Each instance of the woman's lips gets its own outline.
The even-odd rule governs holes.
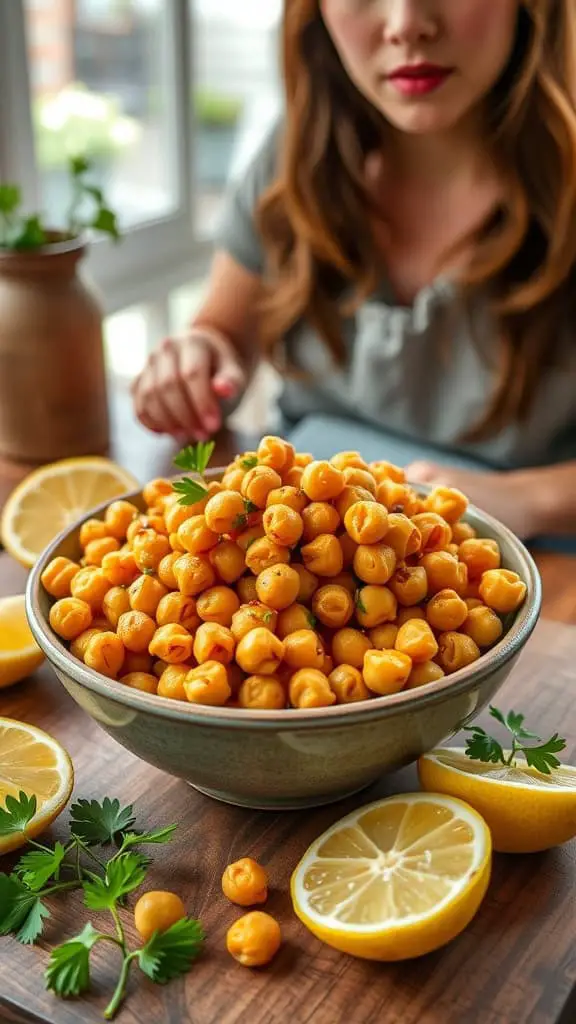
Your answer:
[[[390,74],[387,79],[394,88],[404,96],[418,96],[427,94],[439,89],[453,73],[453,69],[430,65],[416,65],[398,69]]]

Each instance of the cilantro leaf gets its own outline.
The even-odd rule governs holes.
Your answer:
[[[550,775],[552,769],[557,769],[561,763],[555,755],[557,753],[565,749],[566,743],[564,739],[558,737],[557,732],[545,743],[538,747],[522,747],[528,765],[543,774]]]
[[[254,468],[258,465],[258,459],[257,455],[247,455],[240,460],[241,466],[247,470]]]
[[[103,845],[116,841],[118,835],[130,830],[135,822],[132,805],[121,808],[120,803],[117,799],[111,800],[106,796],[101,804],[95,800],[90,801],[82,799],[72,805],[70,813],[71,820],[70,827],[72,834],[88,845]]]
[[[111,209],[100,205],[90,225],[93,229],[109,235],[115,241],[120,240],[120,233],[116,214]]]
[[[36,893],[27,888],[22,881],[15,874],[9,875],[0,872],[0,935],[15,933],[17,939],[24,943],[32,943],[42,930],[42,918],[49,916],[48,910],[40,900]]]
[[[89,963],[90,951],[100,938],[100,933],[93,928],[92,924],[88,923],[79,935],[57,947],[52,951],[49,963],[45,973],[46,987],[62,997],[76,996],[88,990],[90,986],[90,967]]]
[[[105,878],[97,878],[83,883],[85,905],[93,910],[99,911],[113,908],[118,901],[141,885],[146,875],[149,860],[138,853],[126,852],[118,855],[107,864]]]
[[[51,916],[48,909],[38,896],[36,897],[20,927],[16,933],[16,939],[23,944],[33,944],[42,933],[44,925],[44,919]]]
[[[4,808],[0,807],[0,836],[7,836],[23,832],[36,813],[37,805],[36,797],[27,795],[24,791],[20,791],[18,799],[11,795],[6,795]]]
[[[494,738],[490,736],[481,727],[475,726],[470,730],[472,734],[467,740],[466,755],[470,758],[486,763],[505,763],[504,751],[502,747]]]
[[[355,606],[361,613],[366,614],[367,610],[362,600],[362,592],[360,589],[356,591],[355,598]]]
[[[489,712],[490,716],[494,718],[502,725],[506,728],[506,719],[503,713],[499,709],[494,706],[490,705],[489,708]]]
[[[525,719],[524,715],[510,711],[506,717],[506,726],[511,733],[518,739],[525,740],[525,739],[539,741],[542,739],[538,735],[524,728],[523,724]]]
[[[132,846],[138,845],[157,844],[164,844],[170,841],[174,832],[178,826],[177,824],[172,824],[163,828],[147,832],[130,832],[125,834],[123,838],[122,849],[123,851]]]
[[[188,446],[181,450],[173,461],[176,466],[184,471],[195,472],[201,475],[204,473],[209,463],[215,448],[215,442],[199,442],[193,446]]]
[[[176,493],[180,495],[179,504],[186,506],[190,506],[195,504],[205,498],[208,491],[205,485],[198,481],[188,478],[184,478],[174,483],[173,488]]]
[[[156,983],[165,984],[173,978],[180,976],[188,971],[193,961],[200,955],[205,937],[200,923],[194,919],[186,918],[178,921],[164,932],[156,932],[138,953],[139,966],[144,973]]]
[[[27,887],[33,891],[39,891],[49,879],[57,874],[66,852],[65,847],[57,841],[53,850],[32,850],[24,854],[17,863],[15,870]]]
[[[309,628],[313,630],[316,626],[317,622],[317,618],[311,612],[307,610],[307,620],[309,624]]]

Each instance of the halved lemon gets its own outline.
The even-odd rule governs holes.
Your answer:
[[[523,759],[518,758],[515,767],[481,763],[467,758],[464,748],[439,748],[420,758],[418,768],[421,785],[426,790],[445,793],[465,800],[481,814],[491,830],[494,850],[506,853],[529,853],[542,851],[563,843],[576,836],[576,767],[563,765],[547,776],[528,766]]]
[[[37,804],[36,813],[24,830],[0,836],[0,855],[7,853],[25,844],[27,837],[34,837],[42,832],[61,812],[69,799],[73,786],[74,776],[72,763],[68,754],[54,738],[41,730],[27,723],[0,717],[0,808],[5,808],[7,796],[17,798],[22,790],[29,796],[35,796]]]
[[[0,689],[19,681],[34,672],[43,662],[44,656],[34,639],[26,618],[24,594],[0,598]]]
[[[43,466],[29,474],[16,488],[9,497],[3,511],[0,528],[3,544],[13,557],[25,567],[30,568],[47,545],[63,530],[70,526],[89,510],[138,487],[138,481],[127,471],[110,460],[100,457],[85,457],[64,460]]]
[[[384,961],[401,960],[421,956],[442,946],[457,936],[475,916],[488,886],[491,867],[491,837],[484,820],[462,801],[442,795],[418,793],[394,796],[359,809],[332,826],[311,845],[292,876],[291,891],[295,913],[315,936],[336,949],[358,957]]]

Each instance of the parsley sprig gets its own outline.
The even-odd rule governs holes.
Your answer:
[[[176,467],[188,473],[196,473],[201,479],[193,479],[187,476],[174,483],[173,487],[175,492],[179,494],[179,505],[190,506],[202,500],[208,492],[203,476],[211,458],[215,447],[215,442],[199,442],[195,445],[184,447],[173,461]]]
[[[132,963],[137,962],[141,971],[159,985],[187,972],[201,951],[204,937],[200,922],[185,917],[163,933],[156,932],[144,946],[132,951],[128,947],[120,912],[127,898],[145,879],[150,861],[137,847],[169,843],[176,828],[172,825],[150,831],[136,831],[132,805],[122,807],[119,801],[106,798],[102,802],[81,800],[72,805],[70,815],[70,835],[66,843],[56,842],[52,847],[28,838],[30,848],[20,858],[11,874],[0,873],[0,935],[13,934],[21,943],[30,944],[38,939],[50,914],[45,898],[70,889],[82,889],[86,908],[96,912],[109,912],[115,928],[110,932],[99,930],[89,921],[80,933],[52,950],[45,974],[46,987],[64,998],[78,995],[90,989],[90,957],[92,949],[100,942],[114,943],[122,952],[122,963],[115,992],[103,1015],[109,1020],[115,1015],[123,1000]],[[36,798],[21,791],[18,797],[8,796],[0,813],[0,837],[23,833],[36,812]]]
[[[544,742],[541,737],[525,728],[525,715],[512,711],[505,714],[494,706],[490,706],[490,715],[508,731],[512,738],[510,753],[507,755],[499,742],[479,726],[472,726],[468,730],[471,734],[467,741],[466,752],[468,758],[486,763],[501,764],[505,766],[516,766],[518,754],[522,754],[527,764],[542,774],[549,775],[562,764],[555,755],[565,749],[567,742],[556,733]],[[527,746],[525,741],[534,741],[540,745]]]

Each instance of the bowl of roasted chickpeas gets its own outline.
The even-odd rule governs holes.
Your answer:
[[[523,544],[506,527],[469,505],[463,493],[443,487],[419,492],[406,481],[403,469],[384,461],[367,464],[358,452],[340,452],[327,462],[299,452],[279,437],[265,437],[255,452],[243,452],[226,469],[149,482],[142,490],[100,508],[57,539],[42,556],[30,575],[26,605],[33,633],[68,693],[109,733],[136,755],[218,799],[254,808],[277,809],[321,805],[362,789],[384,774],[414,760],[471,721],[502,685],[536,624],[542,600],[538,571]]]

